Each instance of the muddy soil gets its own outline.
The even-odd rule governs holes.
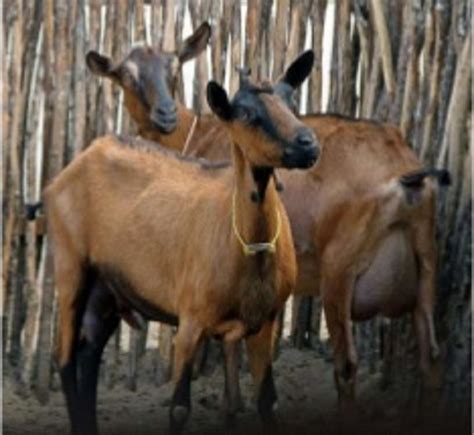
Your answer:
[[[362,434],[366,435],[435,434],[467,435],[471,433],[468,421],[431,417],[427,423],[417,423],[413,404],[400,404],[400,394],[380,389],[380,377],[361,370],[358,379],[358,401],[355,421],[346,421],[337,413],[337,398],[333,380],[333,365],[310,350],[301,351],[285,346],[274,366],[275,381],[279,399],[277,426],[267,430],[259,421],[254,404],[251,378],[248,373],[242,373],[241,384],[245,402],[245,410],[239,414],[236,426],[232,428],[226,427],[220,408],[223,386],[223,371],[219,366],[211,376],[202,376],[192,383],[192,414],[184,433],[198,435],[231,433],[248,435],[269,433],[288,434]],[[142,435],[168,433],[168,405],[171,394],[171,383],[156,388],[144,368],[136,393],[123,388],[124,382],[119,382],[110,390],[103,385],[99,387],[98,412],[101,435]],[[70,432],[63,398],[60,391],[54,391],[47,405],[40,405],[34,396],[22,397],[15,393],[11,383],[6,376],[4,383],[3,398],[3,434],[8,435],[64,435]]]

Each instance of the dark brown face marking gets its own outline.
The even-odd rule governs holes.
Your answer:
[[[175,53],[162,52],[149,46],[142,46],[134,48],[124,60],[118,64],[114,64],[109,58],[93,51],[89,52],[86,57],[88,67],[92,72],[112,79],[123,88],[125,96],[125,103],[129,112],[141,129],[155,129],[165,134],[171,133],[177,126],[177,110],[174,98],[176,84],[181,65],[201,53],[207,46],[211,33],[211,29],[208,23],[204,22],[184,41]]]
[[[208,99],[212,109],[228,126],[234,138],[238,138],[238,142],[252,166],[265,167],[308,168],[313,165],[319,154],[318,144],[313,132],[294,116],[278,95],[274,94],[273,89],[267,84],[263,87],[252,84],[249,80],[241,81],[240,88],[230,103],[225,92],[220,86],[213,82],[208,85]]]
[[[139,47],[132,50],[125,60],[117,68],[117,80],[124,90],[128,100],[135,100],[135,105],[140,103],[142,111],[146,112],[154,127],[164,133],[170,133],[176,128],[177,118],[177,111],[174,99],[175,88],[179,67],[179,61],[176,55],[171,53],[160,53],[149,47]]]

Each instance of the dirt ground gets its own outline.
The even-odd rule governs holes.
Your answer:
[[[369,375],[362,370],[358,378],[357,423],[342,421],[337,411],[336,393],[333,381],[332,364],[318,357],[314,351],[306,350],[302,351],[287,347],[282,350],[274,368],[276,386],[279,397],[278,425],[271,433],[288,434],[378,434],[382,435],[415,434],[435,434],[466,435],[471,433],[468,421],[437,419],[428,425],[417,423],[410,409],[398,405],[394,395],[380,389],[380,378],[376,375]],[[125,390],[123,383],[109,390],[102,385],[99,390],[98,412],[101,435],[140,435],[168,433],[168,405],[171,394],[171,384],[166,384],[158,388],[145,379],[139,379],[137,392]],[[250,435],[270,433],[264,429],[258,418],[252,398],[252,384],[249,373],[242,373],[241,384],[245,402],[245,410],[239,415],[236,427],[227,428],[220,412],[220,405],[223,388],[223,370],[219,368],[210,376],[203,376],[192,383],[192,414],[184,433],[197,435],[230,433]],[[3,434],[8,435],[61,435],[70,433],[62,394],[58,391],[52,393],[49,404],[40,406],[34,397],[22,398],[14,393],[6,378],[3,393]]]

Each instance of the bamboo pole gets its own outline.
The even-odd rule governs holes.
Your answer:
[[[406,72],[405,83],[403,93],[403,98],[400,117],[400,126],[401,132],[404,137],[408,137],[413,121],[413,114],[416,104],[418,89],[418,63],[419,51],[421,48],[421,43],[418,50],[414,42],[410,49],[408,62]],[[413,37],[415,39],[414,34]]]
[[[302,21],[301,17],[303,13],[303,2],[295,2],[292,4],[291,15],[291,22],[290,26],[289,35],[288,45],[286,51],[285,68],[297,55],[299,50],[300,42],[300,35],[302,31],[301,26]]]
[[[283,72],[285,63],[285,56],[284,56],[286,47],[287,27],[289,8],[289,0],[276,0],[277,2],[276,18],[275,23],[273,51],[273,79],[275,80]]]
[[[359,91],[356,112],[359,117],[362,115],[364,107],[364,99],[367,86],[369,82],[370,63],[372,47],[371,39],[369,36],[369,23],[363,7],[363,3],[358,0],[354,4],[354,16],[356,31],[359,43],[359,53],[358,66],[359,70],[355,73],[358,74],[357,83],[354,84],[359,87]]]
[[[471,79],[471,30],[465,37],[463,48],[457,63],[452,95],[450,99],[447,115],[446,126],[441,149],[437,162],[437,167],[443,167],[446,161],[453,181],[450,191],[447,196],[447,201],[446,208],[447,212],[445,218],[449,229],[454,222],[455,216],[455,207],[459,196],[460,188],[462,185],[462,175],[464,147],[468,137],[466,126],[466,121],[468,113],[469,95],[465,90],[469,88],[469,83]],[[448,232],[445,232],[444,241],[448,236]]]
[[[101,83],[102,98],[97,103],[98,111],[101,115],[98,120],[98,132],[103,133],[111,133],[115,131],[116,122],[115,118],[118,94],[111,80],[103,79]],[[116,14],[116,2],[113,0],[109,0],[107,4],[106,19],[105,17],[106,27],[104,30],[104,34],[103,51],[109,56],[114,53],[114,49]],[[96,79],[92,75],[92,73],[88,72],[90,79],[89,81],[94,82]],[[89,143],[89,140],[86,144],[86,147]]]
[[[151,0],[151,4],[152,8],[151,13],[151,21],[152,45],[156,47],[162,47],[163,17],[163,11],[162,4],[163,4],[162,0]]]
[[[199,113],[204,113],[209,110],[205,92],[207,81],[209,76],[207,60],[206,56],[203,54],[196,59],[194,77],[193,102],[193,108]],[[196,29],[204,20],[208,20],[210,16],[212,4],[210,0],[201,0],[201,3],[196,0],[189,0],[189,7],[193,28]]]
[[[371,0],[371,5],[373,13],[375,29],[377,33],[377,36],[380,40],[380,46],[383,70],[384,81],[390,100],[393,98],[395,87],[395,81],[392,60],[392,50],[384,13],[383,11],[382,2],[375,0]]]
[[[9,135],[11,120],[10,99],[10,86],[11,82],[10,78],[9,45],[11,46],[11,26],[3,13],[4,22],[2,23],[4,31],[0,36],[1,40],[0,49],[1,58],[4,59],[1,68],[0,88],[2,93],[2,177],[2,184],[0,187],[1,198],[3,198],[3,210],[2,245],[4,256],[5,254],[5,213],[9,205],[6,192],[9,191],[10,156]],[[5,273],[5,264],[2,260],[2,286],[3,292],[0,303],[1,309],[2,341],[4,345],[3,349],[5,353],[8,339],[8,316],[6,315],[11,292],[7,286],[7,281]]]
[[[239,77],[236,68],[240,67],[242,62],[241,55],[241,6],[239,0],[233,0],[231,31],[231,44],[230,65],[231,67],[229,72],[230,76],[229,82],[230,94],[233,95],[237,90],[239,86]]]
[[[18,217],[21,197],[19,143],[21,132],[21,123],[24,101],[22,97],[21,76],[21,60],[24,42],[22,33],[23,17],[21,5],[17,5],[17,12],[12,27],[13,49],[12,53],[11,80],[12,95],[19,96],[13,108],[13,114],[11,120],[11,129],[9,144],[9,164],[8,168],[9,172],[7,197],[7,209],[4,232],[3,270],[3,287],[8,290],[10,278],[10,263],[15,249],[13,245],[15,237],[16,228],[18,224]],[[8,291],[5,294],[4,306],[5,312],[8,312],[9,302],[11,295]]]
[[[52,117],[51,144],[47,152],[47,166],[46,177],[49,181],[63,168],[65,147],[67,138],[66,133],[67,110],[68,104],[69,73],[70,67],[67,54],[69,47],[67,23],[67,5],[60,1],[54,4],[53,0],[46,0],[45,16],[50,13],[54,19],[54,23],[50,21],[49,26],[54,26],[54,30],[50,28],[46,42],[47,63],[49,70],[46,75],[50,74],[55,76],[54,93],[48,95],[53,106]],[[52,340],[52,319],[54,300],[53,261],[53,255],[51,243],[47,240],[46,274],[43,289],[38,339],[38,376],[36,386],[38,399],[43,403],[49,399],[49,390],[51,370]],[[55,54],[53,58],[53,49]]]
[[[132,16],[131,12],[133,9],[131,0],[128,0],[127,7],[115,7],[116,16],[115,27],[114,47],[115,59],[121,61],[129,53],[132,42]],[[128,111],[124,110],[123,103],[123,91],[115,86],[117,98],[113,100],[118,103],[115,114],[116,118],[115,128],[115,132],[126,135],[128,135],[131,129],[131,120]]]
[[[452,176],[457,177],[458,164],[460,151],[460,135],[464,130],[463,120],[467,113],[467,105],[469,101],[469,94],[466,90],[470,79],[470,56],[471,42],[470,31],[465,40],[462,51],[456,67],[456,72],[454,80],[453,89],[449,103],[446,122],[446,127],[441,149],[437,161],[437,166],[442,167],[445,163],[449,147],[449,158],[448,163],[452,165],[450,169],[455,171]]]
[[[234,1],[228,1],[223,3],[222,17],[220,21],[220,41],[221,49],[222,53],[220,57],[220,63],[218,73],[218,77],[214,76],[217,78],[223,83],[226,76],[227,62],[228,56],[230,56],[229,51],[229,43],[231,35],[230,34],[232,23],[232,16],[234,5]]]
[[[258,66],[258,52],[259,46],[258,42],[260,38],[260,27],[259,25],[261,13],[261,3],[257,0],[248,0],[247,3],[246,31],[245,38],[244,66],[250,68],[252,77],[256,80],[258,71],[257,64]]]
[[[321,111],[322,101],[322,77],[323,59],[322,55],[323,45],[324,19],[327,2],[327,0],[314,0],[310,16],[310,20],[312,33],[312,44],[311,44],[315,54],[315,65],[311,73],[309,81],[308,104],[308,112],[317,112]]]
[[[37,188],[39,184],[37,166],[37,161],[40,150],[39,142],[41,138],[42,129],[44,118],[44,93],[40,86],[40,69],[39,65],[42,58],[43,42],[42,13],[42,4],[38,1],[34,15],[35,24],[31,30],[38,37],[33,39],[32,46],[30,52],[32,68],[28,82],[30,83],[29,90],[27,118],[25,125],[25,144],[26,152],[24,166],[26,170],[25,203],[31,206],[41,199]],[[37,219],[27,221],[25,230],[26,234],[25,295],[25,318],[22,361],[21,360],[22,376],[25,386],[29,387],[32,381],[30,368],[35,355],[35,334],[38,319],[40,294],[36,285],[37,273],[37,255],[38,247],[37,240],[38,228]]]
[[[397,124],[400,122],[405,86],[405,81],[400,78],[407,77],[408,66],[411,60],[411,51],[413,46],[416,23],[414,9],[411,3],[405,0],[403,8],[403,21],[404,25],[400,39],[400,47],[398,55],[396,74],[397,81],[396,86],[394,100],[390,107],[389,116],[390,122]]]
[[[27,295],[27,305],[24,341],[23,381],[26,387],[30,387],[34,383],[33,375],[36,364],[38,332],[39,328],[40,305],[41,295],[40,279],[41,265],[44,264],[44,254],[41,258],[38,251],[41,246],[37,246],[37,219],[28,223],[27,234],[27,278],[28,282]],[[33,178],[33,172],[35,172],[35,185],[31,186],[30,197],[32,203],[36,202],[39,198],[36,189],[36,185],[40,181],[36,179],[37,172],[36,169],[36,159],[41,150],[40,143],[42,141],[45,109],[45,100],[44,91],[40,90],[38,97],[38,113],[37,124],[39,127],[34,138],[30,144],[30,155],[29,176]],[[41,40],[39,45],[43,46]],[[43,248],[41,252],[46,252]],[[37,56],[41,56],[40,52]]]
[[[73,155],[77,155],[85,147],[86,133],[87,102],[86,99],[86,76],[85,53],[86,51],[85,18],[84,14],[85,10],[85,0],[78,0],[77,4],[74,40],[75,41],[74,50],[73,96],[74,106],[74,121],[73,146]]]
[[[428,88],[428,99],[426,107],[424,122],[422,128],[422,140],[420,148],[420,157],[422,161],[427,161],[431,162],[434,157],[433,155],[428,155],[431,147],[433,124],[438,105],[438,97],[439,85],[442,61],[442,56],[446,49],[447,23],[443,11],[437,6],[434,11],[434,25],[435,29],[434,42],[434,53],[431,61],[432,65],[427,84]]]
[[[102,111],[99,108],[99,82],[96,80],[89,80],[88,85],[86,89],[87,93],[86,133],[85,142],[87,145],[93,140],[91,139],[104,132],[100,128],[101,115]],[[89,31],[87,35],[87,50],[100,50],[100,34],[101,0],[88,0],[89,8],[89,20],[88,25]],[[85,14],[85,3],[84,3],[80,12],[81,14]],[[86,53],[82,52],[77,54],[85,58]],[[78,23],[78,27],[80,27],[80,23]],[[78,74],[83,70],[79,70]]]
[[[135,26],[135,34],[134,41],[146,41],[145,25],[144,16],[144,0],[135,0],[134,16]]]
[[[380,81],[380,71],[381,67],[380,56],[380,43],[378,39],[374,43],[372,54],[372,64],[370,74],[368,74],[368,83],[364,83],[364,96],[362,108],[362,118],[371,118],[373,114],[375,106],[375,102],[379,91]]]
[[[164,51],[174,51],[175,47],[174,25],[175,19],[175,1],[165,0],[164,3],[164,21],[163,38],[162,47]]]
[[[259,56],[257,76],[261,79],[267,79],[271,77],[270,73],[271,51],[271,41],[270,37],[273,33],[273,22],[271,14],[273,5],[273,0],[263,0],[261,4],[260,35],[260,40],[258,41],[259,47]]]
[[[213,2],[211,10],[212,22],[216,24],[213,26],[211,34],[211,67],[212,75],[213,79],[222,84],[223,75],[223,71],[220,64],[225,63],[225,53],[223,53],[222,28],[222,23],[220,19],[220,6],[221,6],[219,2]]]
[[[339,3],[340,8],[338,12],[337,23],[338,23],[337,30],[338,37],[337,54],[338,58],[337,79],[337,112],[343,114],[350,115],[354,105],[354,90],[352,68],[352,62],[353,58],[350,32],[351,2],[348,0],[344,0]]]
[[[304,8],[305,4],[299,1],[297,2],[293,2],[291,6],[291,19],[289,33],[288,45],[286,50],[285,67],[288,67],[291,61],[295,59],[301,50],[301,39],[302,39],[304,23],[303,24]],[[300,100],[301,92],[299,88],[295,94],[296,107],[300,108]]]
[[[186,9],[186,0],[179,0],[177,9],[176,13],[175,28],[175,46],[177,50],[181,46],[183,39],[183,33],[184,21]],[[184,85],[181,73],[178,77],[176,88],[176,96],[180,102],[184,104]]]

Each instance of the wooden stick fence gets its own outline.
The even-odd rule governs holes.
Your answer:
[[[302,111],[331,111],[351,116],[388,120],[398,126],[426,164],[450,168],[454,185],[442,195],[439,204],[439,285],[437,325],[447,359],[446,398],[463,399],[470,394],[470,279],[471,148],[468,134],[471,124],[471,2],[467,0],[246,0],[119,0],[20,0],[3,2],[2,124],[3,158],[3,342],[8,372],[25,387],[34,386],[40,400],[45,401],[52,383],[56,303],[52,270],[52,251],[40,216],[28,222],[25,209],[41,199],[41,189],[95,137],[111,132],[135,134],[131,122],[121,104],[121,92],[108,81],[94,78],[85,67],[85,53],[90,49],[101,50],[119,61],[136,41],[147,41],[165,50],[174,50],[191,30],[207,19],[214,27],[208,56],[203,55],[194,63],[192,96],[181,79],[177,93],[200,113],[207,110],[204,88],[210,76],[227,84],[232,93],[238,86],[234,67],[244,63],[252,68],[253,77],[279,77],[285,65],[306,47],[314,48],[316,61],[307,89],[299,94]],[[105,379],[109,386],[115,382],[121,353],[128,352],[127,386],[135,390],[140,356],[144,354],[147,340],[156,359],[156,382],[162,382],[169,375],[172,344],[171,329],[151,324],[146,332],[130,333],[123,324],[106,349]],[[388,380],[398,380],[395,374],[408,369],[406,354],[414,355],[409,322],[404,318],[387,326],[384,336],[384,369]],[[320,346],[321,304],[317,299],[308,298],[294,303],[291,335],[296,345]],[[379,320],[357,326],[361,356],[374,372],[380,368]]]

